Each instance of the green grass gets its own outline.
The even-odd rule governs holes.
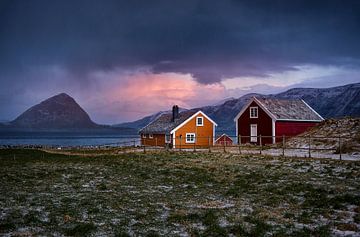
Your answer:
[[[58,154],[35,150],[8,150],[2,149],[0,155],[0,235],[46,235],[87,236],[105,235],[116,236],[175,236],[186,234],[193,236],[227,236],[231,234],[237,236],[330,236],[336,230],[359,232],[360,188],[360,163],[354,162],[327,160],[274,158],[267,156],[254,156],[211,153],[174,153],[170,152],[121,154],[99,153],[94,157],[95,152],[73,152],[73,154]]]

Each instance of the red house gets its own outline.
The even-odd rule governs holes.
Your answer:
[[[268,144],[278,142],[282,140],[281,136],[294,136],[299,134],[323,121],[323,118],[303,100],[285,100],[253,97],[243,108],[234,119],[236,126],[236,132],[237,136],[241,136],[241,143],[255,143],[259,144],[259,136],[262,135],[262,144]]]
[[[218,145],[222,145],[229,146],[233,145],[233,141],[227,134],[223,134],[215,140],[215,144]]]

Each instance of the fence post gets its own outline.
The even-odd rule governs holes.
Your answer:
[[[136,148],[136,142],[134,138],[133,145],[134,143],[134,148]]]
[[[208,144],[209,154],[211,151],[210,140],[210,136],[208,136]]]
[[[309,134],[309,146],[308,153],[310,159],[311,157],[311,134]]]
[[[182,149],[181,145],[182,147],[182,137],[180,134],[179,139],[179,148],[180,152]]]
[[[193,152],[196,152],[196,139],[198,138],[195,138],[194,143]]]
[[[339,136],[339,157],[341,161],[342,159],[342,152],[341,149],[342,151],[341,146],[341,136]]]
[[[239,154],[241,154],[241,135],[238,135],[238,140],[239,150]]]
[[[262,137],[260,133],[259,137],[260,141],[260,154],[262,154]]]
[[[285,150],[285,135],[283,135],[282,138],[282,155],[284,158]]]

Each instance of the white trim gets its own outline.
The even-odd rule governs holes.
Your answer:
[[[201,113],[203,116],[211,122],[213,123],[213,125],[217,126],[217,124],[204,113],[200,110],[199,111],[195,113],[190,117],[187,119],[182,123],[172,130],[170,133],[174,133],[175,132],[180,128],[191,120],[195,117]]]
[[[281,121],[279,122],[283,121],[287,121],[302,122],[321,122],[324,120],[309,120],[295,119],[279,119],[276,121]]]
[[[174,149],[176,145],[176,138],[175,131],[172,135],[173,135],[173,145],[172,143]],[[171,135],[171,133],[169,134]]]
[[[273,118],[272,123],[272,143],[275,144],[276,142],[276,122]]]
[[[239,134],[238,131],[239,133],[238,129],[239,131],[238,126],[238,120],[235,121],[236,125],[236,136],[237,144],[239,144]]]
[[[193,144],[196,143],[196,134],[194,133],[186,133],[185,136],[185,143],[189,143]],[[188,135],[191,136],[193,136],[193,141],[188,141]]]
[[[227,136],[233,143],[233,139],[232,141],[231,137],[224,133],[225,134],[223,134],[215,140],[215,144],[222,136]]]
[[[277,120],[277,117],[266,108],[266,106],[264,106],[255,96],[254,99],[259,106],[273,119]]]
[[[204,117],[200,116],[197,116],[196,119],[196,126],[204,126]],[[202,124],[198,123],[198,119],[201,118],[202,123],[200,123]]]
[[[304,101],[302,100],[305,105],[306,105],[315,113],[322,119],[320,120],[313,120],[295,119],[279,119],[270,112],[256,97],[253,97],[242,109],[237,115],[234,119],[234,121],[237,121],[240,117],[246,110],[250,105],[253,102],[257,103],[261,109],[262,108],[273,120],[278,121],[293,121],[310,122],[320,122],[324,120],[324,118],[320,115]]]
[[[318,116],[322,119],[320,120],[324,120],[324,118],[319,114],[309,105],[303,100],[301,99],[302,102],[309,108]]]
[[[214,124],[213,126],[213,144],[212,145],[216,144],[215,143],[215,130],[216,126]]]
[[[171,141],[170,137],[171,135],[164,134],[165,138],[165,143],[170,143],[170,139]]]
[[[265,113],[267,113],[271,118],[276,120],[276,117],[261,103],[256,97],[252,97],[252,99],[245,105],[244,106],[242,109],[237,115],[234,119],[234,121],[237,121],[240,117],[246,110],[251,104],[253,102],[255,102],[259,107],[265,111]]]
[[[258,128],[257,124],[250,124],[250,142],[257,142],[258,140],[257,133],[258,135],[258,131],[257,127]],[[256,134],[254,136],[252,133],[252,129],[251,129],[253,126],[256,127]],[[255,140],[252,140],[253,139]]]
[[[249,106],[250,118],[258,118],[258,106],[251,106],[250,108]],[[256,109],[256,116],[252,116],[252,112],[251,114],[252,110],[252,109]]]

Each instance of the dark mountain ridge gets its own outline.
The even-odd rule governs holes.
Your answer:
[[[235,135],[235,124],[233,120],[247,102],[254,96],[267,98],[286,99],[302,99],[318,112],[323,118],[338,118],[347,116],[360,117],[360,83],[356,83],[343,86],[328,88],[294,88],[281,93],[276,94],[262,95],[264,94],[251,93],[235,99],[226,100],[224,103],[212,106],[207,106],[196,108],[195,109],[201,110],[211,117],[214,121],[218,123],[217,134],[222,133],[227,133],[231,135]],[[152,115],[136,121],[128,123],[126,123],[126,126],[139,129],[157,117]],[[119,124],[118,126],[125,126],[125,124]],[[138,126],[141,120],[141,126]]]
[[[136,130],[129,128],[125,128],[121,127],[115,128],[108,125],[100,125],[93,122],[85,110],[70,96],[65,93],[61,93],[45,100],[36,105],[33,106],[24,112],[14,120],[8,123],[4,123],[0,124],[1,130],[14,131],[72,131],[70,132],[78,131],[82,131],[105,132],[136,133]]]

